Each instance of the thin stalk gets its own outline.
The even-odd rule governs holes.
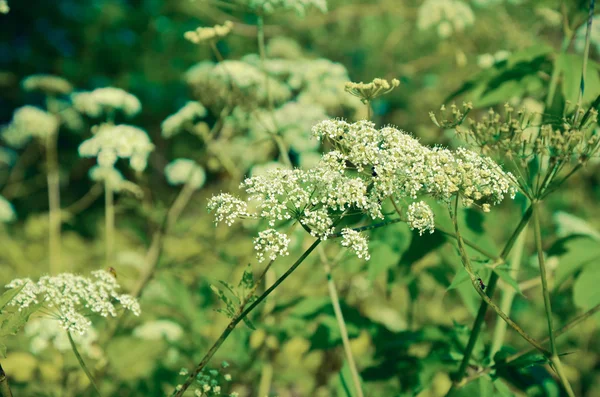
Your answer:
[[[13,397],[11,390],[9,386],[8,379],[1,365],[0,366],[0,396],[3,397]]]
[[[184,383],[176,388],[172,395],[175,397],[181,397],[194,381],[196,377],[206,366],[210,360],[235,328],[243,319],[284,281],[312,252],[322,241],[318,238],[281,277],[259,297],[246,308],[244,308],[254,293],[257,286],[264,277],[270,266],[271,262],[255,282],[255,286],[242,303],[238,312],[232,319],[219,338],[214,343],[196,367],[190,374]]]
[[[596,313],[600,311],[600,303],[591,309],[570,321],[559,329],[555,330],[555,336],[557,337],[566,333]],[[530,348],[523,350],[508,357],[501,365],[506,365],[534,351],[536,349],[531,347]],[[488,367],[465,379],[462,383],[462,386],[476,379],[489,373],[499,365]],[[546,343],[550,340],[548,336],[540,341],[542,343]]]
[[[477,340],[481,331],[482,325],[484,321],[488,306],[488,301],[491,301],[494,292],[498,281],[499,276],[496,272],[492,272],[486,290],[486,294],[482,294],[488,299],[483,299],[480,305],[469,339],[468,343],[466,348],[458,371],[455,377],[457,385],[463,380]],[[511,251],[515,243],[527,225],[532,215],[532,209],[530,206],[525,212],[521,220],[505,245],[498,258],[504,262]],[[457,219],[456,221],[456,210],[452,217],[455,228],[455,237],[459,243],[459,247],[464,241],[459,233]],[[476,290],[482,295],[478,286],[476,286]],[[468,258],[465,251],[465,258]]]
[[[167,231],[173,227],[191,198],[195,190],[188,181],[184,185],[170,209],[167,215]]]
[[[510,263],[511,267],[509,275],[514,279],[517,278],[521,263],[522,256],[526,239],[526,232],[523,232],[517,239],[514,250],[512,251]],[[489,356],[493,358],[496,352],[498,352],[504,343],[507,327],[505,322],[498,321],[495,326]],[[501,309],[509,315],[516,292],[512,286],[503,290],[500,305]]]
[[[105,224],[106,266],[112,266],[114,253],[115,231],[115,218],[114,195],[112,187],[108,182],[105,182]]]
[[[68,338],[73,352],[78,360],[79,364],[86,375],[91,384],[98,395],[98,396],[103,397],[92,375],[79,352],[73,339],[71,333],[67,331]]]
[[[371,120],[372,116],[372,109],[370,101],[366,101],[367,113],[367,120]]]
[[[324,268],[326,274],[329,294],[342,339],[344,351],[351,375],[357,397],[364,397],[359,374],[352,352],[349,339],[346,325],[341,308],[336,286],[331,273],[331,267],[323,249],[319,246],[319,252]]]
[[[48,135],[45,146],[46,150],[47,174],[49,213],[49,270],[52,275],[60,272],[61,250],[61,224],[60,193],[60,186],[58,162],[57,149],[57,133]]]
[[[474,273],[467,253],[465,249],[465,245],[459,230],[456,214],[456,208],[458,204],[458,197],[456,197],[455,211],[451,211],[451,215],[454,225],[457,238],[457,244],[461,259],[465,268],[471,279],[472,284],[476,291],[487,304],[510,326],[524,339],[543,354],[549,356],[550,354],[541,344],[529,335],[493,302],[483,291],[479,286],[478,280]]]
[[[273,366],[270,361],[262,365],[261,375],[258,388],[258,396],[268,396],[270,391],[274,372]]]
[[[93,185],[91,189],[84,195],[76,201],[64,209],[64,213],[65,212],[71,215],[78,214],[86,209],[96,201],[100,196],[102,192],[102,183],[98,183]]]
[[[575,121],[577,121],[579,113],[578,112],[581,107],[585,88],[585,77],[589,55],[590,39],[594,10],[595,4],[595,0],[590,0],[589,13],[587,22],[585,44],[583,58],[581,79],[580,82],[580,88],[578,97],[575,117]]]
[[[540,216],[539,212],[541,203],[537,201],[533,206],[534,232],[536,249],[537,253],[540,272],[546,317],[548,325],[551,355],[549,358],[551,363],[568,395],[574,397],[574,393],[568,380],[565,375],[559,358],[555,340],[552,318],[552,312],[550,296],[550,290],[548,286],[545,262],[541,235]]]

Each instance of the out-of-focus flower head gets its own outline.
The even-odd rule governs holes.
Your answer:
[[[0,196],[0,222],[4,223],[8,223],[14,221],[16,218],[16,214],[12,205],[12,204],[1,195]]]
[[[8,145],[15,147],[22,147],[32,138],[38,138],[44,143],[49,136],[58,133],[59,124],[59,120],[53,115],[43,110],[36,107],[27,105],[19,108],[14,111],[12,121],[2,131],[2,138]]]
[[[141,103],[137,97],[119,88],[111,87],[105,87],[96,89],[90,92],[81,92],[75,93],[71,96],[74,107],[79,111],[91,117],[99,117],[103,115],[110,115],[116,111],[120,111],[126,116],[131,117],[137,115],[141,110]]]
[[[475,16],[471,8],[466,2],[459,0],[425,0],[421,5],[418,11],[417,22],[417,26],[419,30],[426,30],[432,27],[437,27],[438,35],[442,38],[446,38],[457,32],[463,31],[466,27],[474,24]]]
[[[24,327],[25,335],[31,338],[30,343],[30,351],[35,355],[43,353],[48,347],[52,346],[60,352],[69,352],[72,348],[68,336],[59,322],[50,318],[35,318],[28,322]],[[90,326],[84,334],[75,333],[72,337],[80,352],[93,359],[98,359],[102,357],[102,351],[97,343],[98,339],[98,334],[94,328]]]
[[[73,86],[64,78],[58,76],[43,74],[37,74],[26,77],[21,83],[25,91],[33,92],[37,91],[42,92],[48,95],[66,95],[73,91]]]
[[[264,13],[273,13],[281,11],[294,11],[300,16],[305,16],[307,8],[313,7],[324,13],[328,11],[326,0],[249,0],[248,3],[250,7]]]
[[[377,98],[390,92],[395,88],[399,86],[400,82],[396,79],[392,79],[391,83],[384,79],[379,78],[375,78],[371,83],[364,83],[346,82],[345,86],[345,90],[352,95],[357,97],[365,103]]]
[[[206,180],[206,174],[203,168],[192,160],[182,158],[174,160],[165,167],[165,172],[167,180],[171,185],[182,185],[187,183],[192,188],[197,189],[201,188],[204,184]]]
[[[196,44],[206,41],[213,40],[218,40],[225,37],[232,31],[233,27],[233,22],[229,21],[225,21],[223,25],[216,25],[212,27],[199,27],[192,31],[188,31],[184,33],[184,38],[193,43]]]
[[[206,108],[200,103],[196,101],[189,101],[179,110],[165,119],[161,125],[162,135],[165,138],[170,138],[183,130],[188,123],[193,123],[198,118],[206,117],[207,112]]]
[[[0,14],[8,14],[10,10],[10,8],[6,0],[0,0]]]
[[[168,320],[156,320],[152,321],[148,321],[137,327],[133,331],[133,335],[138,338],[146,340],[160,340],[164,339],[170,342],[175,342],[180,339],[183,334],[183,329],[175,322]]]
[[[137,171],[143,171],[147,165],[147,159],[149,155],[154,149],[154,147],[145,131],[136,127],[128,125],[120,125],[102,124],[98,128],[94,136],[83,142],[79,147],[79,155],[82,157],[97,157],[99,165],[105,167],[113,167],[118,158],[129,158],[131,167]]]

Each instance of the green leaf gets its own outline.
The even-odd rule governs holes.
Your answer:
[[[42,303],[37,303],[39,304],[32,305],[19,311],[17,311],[10,313],[4,313],[2,322],[0,325],[0,337],[4,337],[10,335],[16,335],[19,330],[26,324],[32,314],[42,307]]]
[[[573,287],[573,299],[576,306],[585,310],[590,308],[600,303],[600,288],[597,286],[600,285],[600,268],[596,266],[586,266],[578,276]]]
[[[290,312],[290,315],[297,317],[301,317],[306,318],[315,316],[324,311],[325,307],[326,308],[330,306],[331,302],[329,297],[308,297],[303,299],[297,304],[293,308]]]
[[[251,265],[249,263],[248,265],[244,271],[242,278],[240,281],[239,286],[240,287],[244,288],[246,290],[251,290],[254,286],[254,278]]]
[[[227,282],[220,280],[217,281],[226,288],[231,294],[236,301],[238,305],[241,303],[240,299],[235,292],[234,289],[233,285]]]
[[[116,379],[127,381],[131,381],[139,379],[148,379],[158,364],[162,362],[165,353],[167,349],[165,343],[161,340],[157,340],[149,341],[127,336],[113,338],[106,351],[109,362],[108,369]]]
[[[600,240],[600,232],[594,228],[587,222],[585,220],[563,211],[558,211],[553,214],[553,220],[557,226],[557,235],[560,237],[568,237],[573,235],[586,236],[596,240]]]
[[[5,293],[0,296],[0,313],[6,306],[26,285],[27,284],[23,284],[22,286],[6,291]]]
[[[464,267],[461,267],[456,274],[451,283],[447,288],[447,290],[457,289],[456,288],[463,283],[468,280],[469,280],[470,283],[470,277],[468,273]]]
[[[517,292],[522,295],[518,282],[512,277],[511,276],[509,272],[499,267],[493,268],[493,272],[497,274],[500,278],[501,279],[512,287]]]
[[[398,253],[391,247],[385,243],[380,241],[373,241],[370,245],[369,249],[371,256],[371,258],[368,263],[368,276],[369,280],[373,281],[381,274],[397,265],[402,257],[402,253]]]
[[[230,299],[226,296],[224,292],[222,291],[217,287],[211,284],[210,287],[213,292],[217,295],[222,302],[224,302],[228,310],[229,311],[235,313],[236,308],[235,307]]]
[[[557,256],[559,261],[555,276],[556,277],[555,288],[557,288],[571,276],[583,268],[596,264],[600,264],[600,244],[592,238],[586,237],[573,237],[557,241],[549,251],[549,256]]]
[[[250,320],[246,317],[244,317],[243,320],[246,326],[252,330],[256,330],[256,328]]]
[[[2,343],[0,343],[0,357],[2,358],[6,358],[7,348],[7,346]]]
[[[562,78],[562,82],[561,86],[563,95],[566,100],[576,103],[579,95],[581,74],[583,67],[583,60],[581,56],[576,54],[569,54],[563,53],[557,56],[555,67],[559,68]],[[586,71],[585,82],[585,87],[583,99],[582,103],[589,103],[595,99],[600,92],[600,77],[598,74],[598,64],[590,60]]]

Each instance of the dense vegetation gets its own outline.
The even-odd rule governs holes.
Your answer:
[[[0,396],[380,396],[600,396],[598,327],[600,304],[600,212],[598,108],[600,103],[600,21],[594,15],[594,1],[524,0],[383,0],[371,1],[311,0],[35,0],[26,2],[0,0]]]

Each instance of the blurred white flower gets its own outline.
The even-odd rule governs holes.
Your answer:
[[[0,0],[0,14],[8,14],[10,10],[10,8],[6,0]]]
[[[249,0],[250,7],[254,8],[266,13],[273,13],[279,11],[295,11],[300,16],[305,16],[307,8],[313,7],[324,13],[327,12],[327,4],[326,0]]]
[[[170,342],[174,342],[181,338],[183,334],[183,330],[179,324],[169,320],[157,320],[144,323],[133,330],[133,335],[141,339],[148,340],[158,340],[165,339]]]
[[[19,108],[14,111],[11,123],[2,130],[2,139],[7,142],[10,146],[17,147],[21,147],[32,138],[40,139],[44,143],[48,136],[58,133],[59,124],[59,120],[53,115],[36,107],[27,105]]]
[[[8,223],[14,221],[16,218],[16,214],[12,205],[12,204],[1,195],[0,196],[0,222],[4,223]]]
[[[170,138],[183,130],[187,123],[192,123],[196,118],[200,118],[206,116],[207,112],[206,108],[200,103],[196,101],[189,101],[178,111],[165,119],[161,125],[162,135],[165,138]]]
[[[204,184],[206,180],[206,174],[203,168],[192,160],[182,158],[174,160],[165,167],[165,172],[167,180],[171,185],[182,185],[187,183],[192,188],[197,189],[201,188]]]
[[[98,117],[102,115],[109,115],[116,111],[121,111],[125,115],[129,117],[136,115],[141,111],[141,104],[138,98],[131,94],[119,88],[110,87],[96,89],[90,92],[83,92],[75,93],[71,96],[74,107],[79,111],[91,117]]]
[[[64,95],[70,93],[73,89],[72,85],[65,79],[58,76],[42,74],[37,74],[26,77],[22,82],[22,86],[25,91],[40,91],[50,95]]]
[[[29,321],[24,327],[25,335],[31,338],[30,343],[30,351],[34,354],[41,354],[51,345],[60,352],[66,352],[71,350],[71,346],[67,334],[59,322],[54,319],[48,318],[36,318]],[[74,341],[77,345],[79,351],[89,357],[94,359],[98,359],[102,357],[102,351],[97,344],[98,339],[98,335],[95,328],[91,327],[83,334],[76,333],[72,335]]]
[[[105,167],[113,167],[118,158],[129,158],[131,167],[137,171],[142,171],[146,168],[148,155],[153,151],[154,147],[145,131],[136,127],[128,125],[121,125],[101,124],[94,136],[83,142],[79,147],[79,155],[82,157],[97,157],[99,165]]]
[[[419,30],[426,30],[432,27],[437,27],[438,35],[442,38],[446,38],[457,32],[463,31],[466,27],[474,24],[475,16],[472,10],[468,4],[459,0],[425,0],[421,5],[418,11],[417,20],[417,26]]]

